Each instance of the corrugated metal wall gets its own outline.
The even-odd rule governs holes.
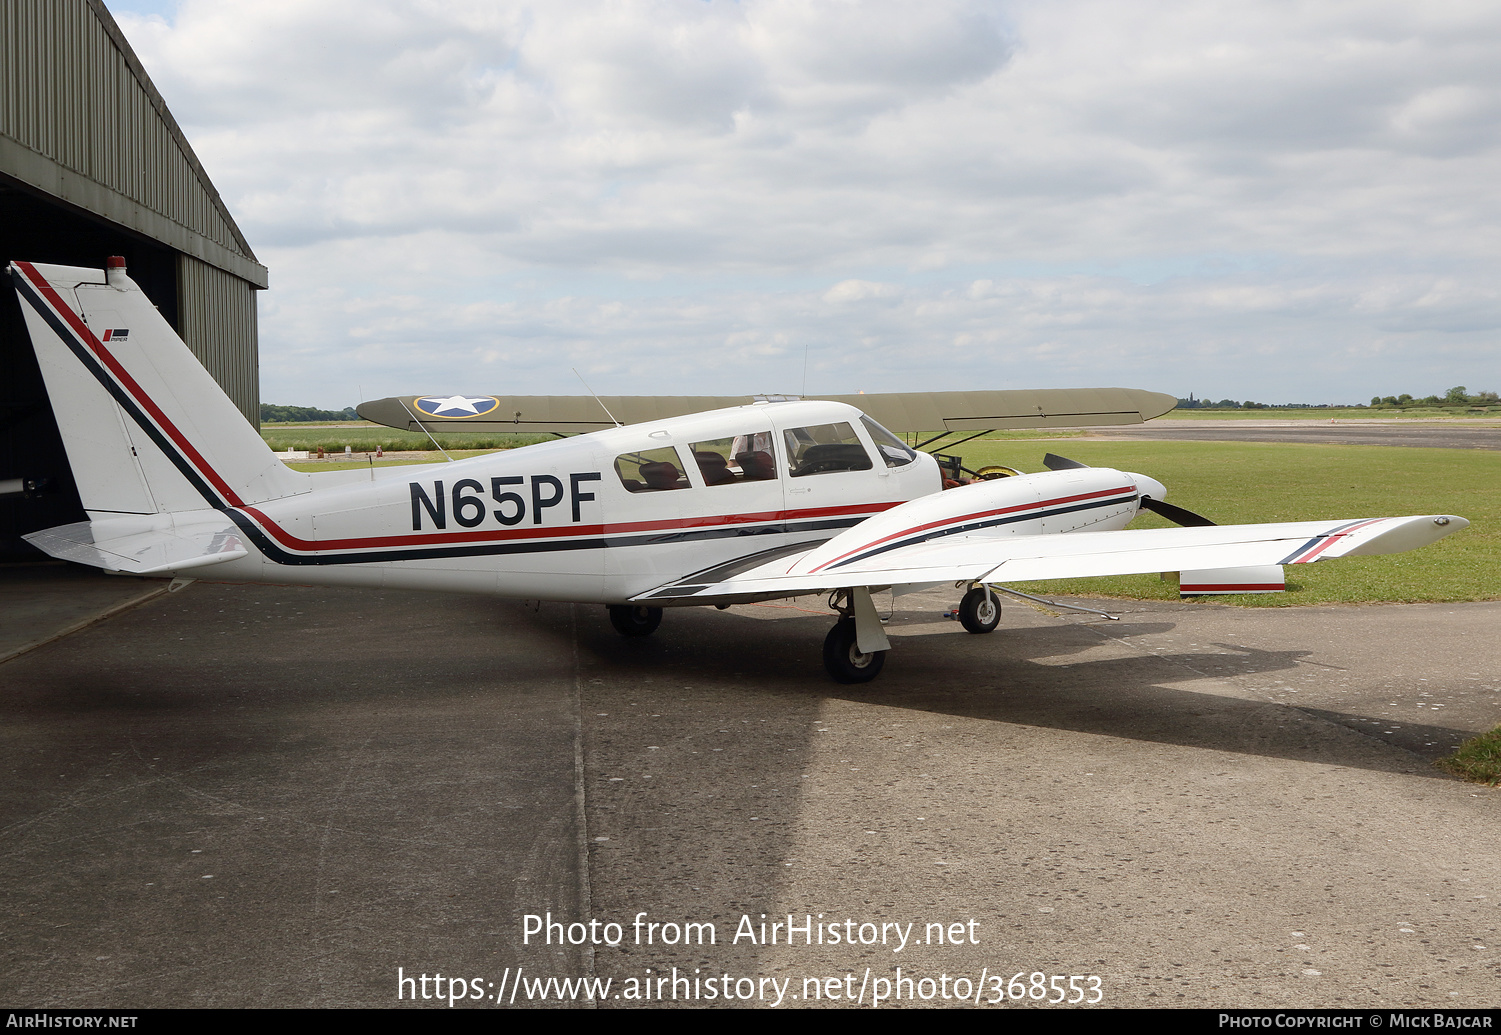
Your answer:
[[[131,66],[135,61],[117,47],[98,11],[86,0],[5,0],[0,6],[0,132],[42,155],[237,253],[250,252],[211,188],[206,189],[195,159],[182,149],[153,89],[143,84]]]
[[[266,287],[266,275],[198,161],[181,130],[101,0],[0,0],[0,174],[44,197],[55,198],[106,223],[159,242],[177,253],[176,315],[180,334],[247,417],[258,426],[259,394],[255,287]],[[80,265],[102,264],[103,254],[72,257]]]
[[[259,383],[257,337],[257,302],[255,289],[245,281],[190,256],[178,255],[179,335],[253,425],[259,427]]]

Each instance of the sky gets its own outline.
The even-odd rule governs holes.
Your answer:
[[[259,308],[263,401],[335,408],[394,394],[581,394],[671,394],[816,393],[1111,386],[1267,402],[1364,402],[1377,395],[1501,390],[1501,150],[1501,5],[1477,2],[1192,2],[897,0],[572,0],[567,4],[464,0],[114,0],[109,5],[271,278]]]

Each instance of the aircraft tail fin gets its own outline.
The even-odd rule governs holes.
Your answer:
[[[284,466],[125,271],[122,260],[112,259],[108,270],[16,262],[9,267],[85,510],[92,515],[179,513],[260,503],[306,491],[311,477]]]

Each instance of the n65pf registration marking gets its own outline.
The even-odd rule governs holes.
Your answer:
[[[475,478],[461,478],[445,488],[445,480],[436,480],[428,484],[409,482],[412,531],[422,531],[426,522],[438,530],[447,529],[449,517],[461,528],[476,528],[490,521],[509,527],[522,524],[530,515],[532,525],[542,525],[549,509],[563,506],[567,502],[572,523],[581,523],[582,504],[595,500],[595,494],[583,489],[584,484],[601,480],[601,472],[568,473],[566,487],[562,478],[550,474],[495,476],[485,482]]]

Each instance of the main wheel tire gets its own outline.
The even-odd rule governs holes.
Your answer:
[[[962,600],[958,610],[958,616],[961,623],[968,632],[978,634],[993,632],[998,625],[1001,614],[1001,607],[994,594],[981,587],[976,587],[968,591]]]
[[[863,653],[859,651],[854,618],[844,618],[837,622],[828,634],[824,642],[823,653],[824,664],[829,675],[838,682],[846,684],[864,683],[874,679],[884,666],[885,651]]]
[[[608,610],[611,623],[617,632],[625,636],[647,636],[654,632],[662,622],[663,610],[659,608],[629,605],[609,605]]]

